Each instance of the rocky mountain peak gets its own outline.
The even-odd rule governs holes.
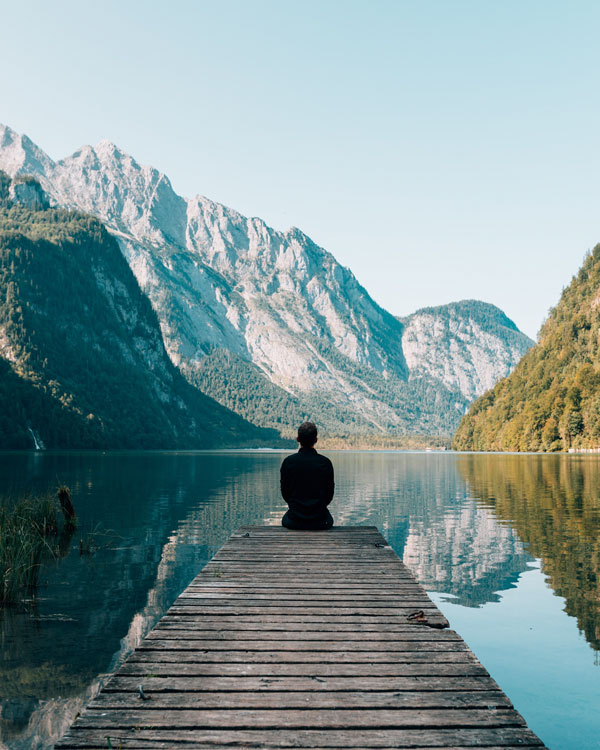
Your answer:
[[[1,157],[0,168],[12,177],[18,173],[25,174],[43,175],[55,165],[49,156],[36,146],[27,135],[19,134],[7,126],[0,123],[0,151]]]
[[[54,165],[38,148],[27,145],[29,153],[35,153],[42,185],[57,205],[76,208],[100,218],[118,239],[122,252],[159,317],[166,348],[172,361],[192,377],[207,356],[216,351],[229,351],[258,370],[259,376],[296,398],[312,392],[313,400],[345,415],[341,423],[379,431],[450,431],[471,400],[512,369],[531,343],[499,310],[471,301],[422,310],[401,320],[377,305],[351,272],[295,226],[281,233],[260,219],[247,217],[202,195],[188,200],[176,194],[166,176],[152,167],[143,166],[108,140],[94,147],[86,146]],[[29,168],[20,137],[10,131],[0,149],[0,168],[6,165],[22,174]]]

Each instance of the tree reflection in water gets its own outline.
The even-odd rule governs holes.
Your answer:
[[[510,524],[517,532],[531,554],[542,559],[544,571],[554,592],[566,600],[566,612],[577,619],[578,625],[593,649],[600,650],[600,460],[597,456],[549,455],[468,455],[459,457],[458,468],[474,499],[492,507],[497,517]]]

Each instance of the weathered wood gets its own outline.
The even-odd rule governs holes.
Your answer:
[[[432,748],[448,750],[469,750],[474,747],[484,747],[488,750],[517,750],[524,747],[542,747],[541,742],[528,730],[504,730],[499,737],[498,730],[491,732],[480,731],[476,735],[465,738],[463,733],[456,735],[449,734],[453,730],[443,730],[431,734],[431,744],[426,746],[420,742],[412,730],[401,732],[401,739],[389,737],[383,740],[364,738],[371,743],[368,747],[362,743],[358,745],[348,737],[343,745],[333,744],[323,747],[316,744],[319,738],[313,733],[299,737],[299,741],[306,744],[285,744],[282,739],[275,744],[270,743],[276,739],[270,736],[265,742],[254,732],[250,738],[247,732],[240,738],[239,733],[222,738],[227,744],[208,739],[198,742],[184,738],[190,734],[171,730],[151,730],[136,729],[111,731],[110,735],[96,731],[87,732],[84,739],[67,736],[59,746],[73,750],[91,750],[98,749],[107,750],[107,736],[111,741],[114,748],[122,747],[128,750],[152,750],[185,748],[185,750],[249,750],[249,748],[311,748],[311,750],[331,750],[331,748],[346,748],[354,750],[396,750],[401,749],[420,750],[428,750]],[[390,748],[389,741],[403,742]],[[453,740],[468,742],[470,744],[455,744]],[[490,741],[504,742],[504,744],[489,744]],[[448,743],[441,746],[440,741]]]
[[[329,650],[313,651],[288,651],[282,650],[262,651],[240,650],[207,650],[197,646],[188,651],[175,649],[169,649],[165,647],[161,649],[139,648],[130,656],[130,661],[193,663],[194,662],[211,663],[239,663],[248,665],[252,663],[272,664],[293,664],[297,663],[310,664],[344,663],[348,664],[375,663],[401,664],[416,663],[443,663],[472,662],[475,658],[470,651],[448,651],[440,652],[428,651],[424,652],[414,651],[401,652],[371,651],[333,651]]]
[[[208,750],[247,750],[251,748],[319,748],[412,748],[489,747],[494,745],[505,748],[524,747],[539,747],[543,745],[531,731],[523,727],[506,727],[471,729],[402,729],[382,728],[353,730],[297,730],[292,733],[288,729],[276,730],[253,730],[207,729],[202,731],[201,740],[189,730],[166,729],[162,730],[134,727],[122,729],[110,726],[91,733],[90,741],[98,744],[82,744],[81,730],[71,729],[73,739],[67,738],[58,747],[79,748],[107,748],[106,737],[111,737],[113,747],[118,747],[118,741],[122,740],[124,748],[156,748],[156,742],[164,742],[163,746],[176,748],[180,742],[187,750],[192,747]],[[138,745],[131,745],[130,739],[135,739]]]
[[[471,662],[443,662],[428,660],[424,661],[384,663],[342,663],[338,661],[331,663],[263,663],[188,662],[176,656],[167,661],[152,660],[152,654],[135,652],[116,673],[120,675],[161,676],[224,676],[237,677],[250,676],[273,677],[286,676],[337,677],[374,676],[488,676],[487,672],[474,657]]]
[[[241,596],[246,597],[250,595],[260,596],[265,594],[275,598],[280,594],[288,599],[292,588],[299,597],[304,598],[313,596],[324,597],[328,594],[322,586],[309,586],[297,581],[281,582],[276,585],[257,582],[251,586],[243,585],[224,587],[217,578],[201,586],[192,584],[186,591],[213,596]],[[331,595],[328,600],[347,597],[355,593],[357,597],[368,597],[372,595],[376,598],[396,598],[407,596],[423,596],[422,592],[415,584],[405,585],[397,585],[392,588],[387,584],[383,582],[379,584],[367,585],[355,582],[355,592],[352,587],[330,586]]]
[[[256,738],[252,740],[258,744],[249,745],[246,737],[241,745],[241,739],[225,745],[211,742],[197,742],[182,739],[182,733],[168,730],[147,731],[141,730],[117,730],[109,735],[114,747],[128,748],[126,750],[160,750],[160,748],[181,748],[187,750],[247,750],[259,747],[268,748],[309,747],[313,750],[328,750],[339,745],[329,745],[325,748],[313,744],[307,745],[268,745]],[[442,750],[469,750],[474,747],[484,747],[488,750],[518,750],[524,747],[541,747],[539,741],[533,745],[529,740],[530,733],[528,730],[518,736],[502,737],[498,741],[506,739],[507,743],[503,745],[487,745],[489,735],[479,734],[475,744],[467,745],[444,745]],[[96,748],[107,749],[107,735],[100,732],[86,732],[85,744],[80,744],[81,740],[67,737],[61,747],[84,750],[92,750]],[[392,748],[386,745],[376,744],[365,747],[362,743],[359,747],[353,743],[341,746],[355,750],[396,750],[400,748],[410,748],[410,750],[431,750],[432,746],[414,745],[414,737],[403,731],[402,736],[406,738],[402,741],[403,745],[396,745]],[[445,741],[451,741],[450,735],[444,734]],[[315,743],[315,739],[311,737],[306,741]],[[440,745],[435,745],[436,750],[440,750]],[[437,734],[432,740],[438,740]]]
[[[134,750],[165,748],[246,750],[250,748],[381,748],[465,750],[472,747],[501,748],[542,746],[502,691],[455,632],[448,629],[446,619],[374,527],[337,527],[325,532],[291,532],[280,527],[243,527],[221,548],[77,720],[58,748],[118,748]]]
[[[432,692],[437,691],[502,692],[493,679],[488,676],[405,676],[391,677],[387,676],[303,677],[280,676],[260,677],[194,677],[124,676],[117,674],[104,686],[103,693],[120,692],[132,692],[139,696],[139,684],[143,684],[144,691],[151,693],[171,692],[180,694],[186,692],[201,694],[205,693],[231,691],[235,692],[244,691],[250,694],[274,691],[324,692],[341,691],[350,694],[354,691],[363,692],[371,691],[378,692],[387,691]]]
[[[177,638],[146,638],[139,646],[139,651],[164,651],[175,650],[198,651],[227,651],[240,650],[246,652],[274,651],[315,652],[359,652],[366,651],[370,653],[382,652],[388,654],[395,652],[467,652],[467,645],[462,641],[377,641],[349,640],[328,642],[324,639],[318,642],[312,641],[283,640],[278,642],[257,640],[213,640],[190,639],[185,634]]]
[[[147,640],[174,638],[181,639],[233,641],[244,640],[270,640],[279,643],[285,635],[298,643],[305,641],[323,641],[331,643],[337,641],[346,641],[350,637],[350,633],[328,630],[322,627],[318,630],[301,630],[285,628],[284,630],[267,630],[268,624],[264,624],[263,629],[251,630],[238,629],[223,630],[218,628],[208,629],[204,627],[205,623],[192,622],[186,626],[185,622],[168,623],[162,621],[147,635]],[[454,641],[463,642],[456,633],[447,630],[437,633],[428,628],[415,629],[408,625],[406,630],[384,631],[380,630],[360,632],[360,642],[377,641],[393,642],[408,641],[427,641],[440,642]],[[350,632],[358,634],[358,629]]]
[[[292,584],[299,597],[303,597],[315,595],[321,598],[335,599],[355,595],[359,597],[367,597],[371,596],[376,599],[411,595],[422,594],[416,584],[398,585],[392,588],[384,585],[373,585],[337,586],[328,588],[329,596],[324,592],[322,584],[311,586],[303,584],[298,586],[298,582],[278,585],[262,585],[258,584],[251,585],[221,586],[218,581],[198,585],[192,584],[185,591],[196,593],[204,593],[212,595],[266,595],[277,596],[281,595],[286,598],[290,598],[290,588]]]
[[[286,710],[297,709],[339,709],[341,700],[339,692],[320,692],[316,697],[313,692],[289,691],[282,692],[270,691],[267,696],[263,692],[235,691],[223,692],[157,692],[149,679],[143,687],[144,693],[149,697],[144,701],[140,700],[139,689],[127,692],[104,691],[88,706],[93,709],[104,710],[136,709],[145,710],[176,709],[222,709],[229,708],[250,709],[281,708]],[[501,691],[489,692],[480,691],[474,692],[456,691],[452,692],[430,691],[411,692],[403,691],[376,692],[355,690],[347,692],[343,697],[344,709],[399,708],[412,708],[465,709],[512,708],[510,701]]]
[[[395,604],[384,605],[380,607],[372,606],[338,606],[334,601],[327,607],[325,602],[317,603],[313,606],[296,606],[292,601],[288,604],[284,602],[274,602],[272,606],[265,602],[257,604],[236,602],[229,605],[225,602],[211,602],[197,601],[193,597],[181,596],[175,603],[170,611],[174,613],[194,609],[200,614],[208,614],[212,611],[225,615],[241,615],[245,614],[268,615],[272,609],[274,614],[282,614],[299,615],[303,614],[316,615],[328,615],[335,611],[338,615],[409,615],[415,609],[415,605],[409,603],[405,606],[401,599]],[[427,609],[433,613],[439,612],[436,606],[430,601]]]
[[[403,607],[410,607],[423,604],[429,608],[435,608],[430,599],[426,596],[414,591],[407,593],[401,598],[397,595],[393,596],[361,595],[354,597],[349,593],[344,595],[314,595],[278,596],[274,594],[241,593],[237,592],[226,594],[221,593],[199,592],[189,589],[177,599],[181,603],[191,602],[196,605],[201,602],[204,606],[216,606],[230,604],[238,605],[269,606],[277,605],[282,606],[290,605],[299,606],[309,605],[315,603],[320,606],[344,607],[356,602],[364,606],[396,607],[400,602]]]
[[[287,599],[280,599],[276,597],[266,596],[244,597],[236,595],[230,597],[219,594],[212,596],[205,594],[197,594],[192,591],[187,591],[177,600],[180,607],[188,605],[195,607],[277,607],[281,609],[285,607],[303,608],[312,606],[316,607],[337,609],[359,605],[371,609],[378,607],[393,609],[400,606],[404,609],[413,609],[417,608],[436,610],[436,606],[427,597],[406,596],[401,599],[397,596],[393,599],[377,599],[369,597],[358,597],[354,599],[350,596],[339,599],[333,599],[310,597],[291,597]]]
[[[122,709],[107,711],[88,709],[78,720],[78,728],[125,728],[142,724],[147,729],[187,728],[196,732],[202,729],[226,727],[230,729],[268,728],[273,730],[326,728],[333,729],[362,729],[372,727],[410,728],[419,727],[429,728],[472,727],[512,727],[525,725],[523,719],[516,711],[509,709],[484,710],[480,709],[431,709],[427,710],[401,709],[339,709],[326,711],[314,709],[225,709],[219,710],[205,709],[168,709],[154,710],[148,705],[152,702],[140,700],[137,709]]]
[[[424,626],[407,622],[406,618],[398,615],[388,616],[378,615],[376,619],[369,616],[310,615],[286,614],[279,615],[269,612],[268,619],[258,615],[239,615],[230,621],[224,621],[222,617],[216,616],[212,612],[200,618],[190,618],[188,609],[181,615],[170,610],[159,623],[167,622],[194,623],[202,626],[207,625],[216,625],[225,628],[253,628],[263,626],[269,629],[279,628],[291,631],[298,629],[325,629],[348,630],[352,632],[355,627],[357,632],[364,630],[378,630],[378,628],[403,631],[408,628],[415,632],[429,630]]]

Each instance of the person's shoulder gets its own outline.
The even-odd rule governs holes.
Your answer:
[[[328,465],[332,467],[333,465],[331,461],[328,457],[323,455],[324,454],[319,453],[318,456],[320,460],[324,465]]]
[[[297,459],[298,453],[294,453],[285,457],[282,462],[281,466],[287,465],[291,463],[294,463]]]

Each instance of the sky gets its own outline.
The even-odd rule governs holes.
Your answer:
[[[144,164],[151,164],[168,175],[176,191],[188,198],[200,193],[283,230],[296,225],[350,269],[378,303],[396,315],[461,299],[480,299],[497,305],[532,338],[591,248],[600,240],[600,57],[596,48],[600,25],[600,4],[594,0],[317,0],[191,0],[107,2],[0,0],[0,122],[28,135],[55,160],[107,137]]]

